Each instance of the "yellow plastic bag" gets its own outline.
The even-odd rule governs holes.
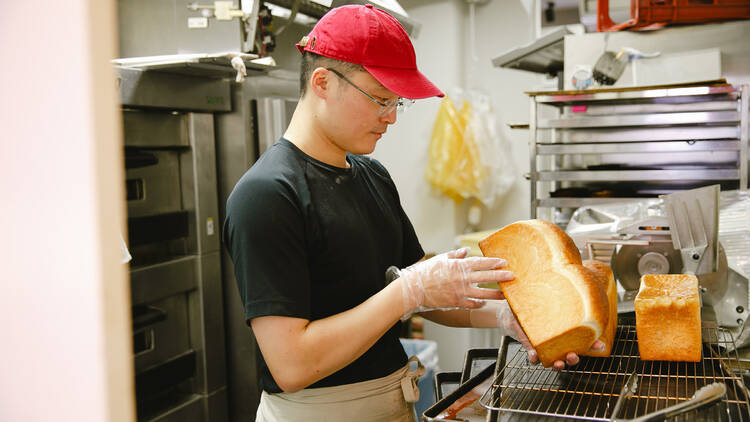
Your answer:
[[[481,184],[485,174],[480,158],[479,150],[472,125],[468,123],[472,120],[472,107],[468,101],[463,102],[460,112],[457,112],[453,102],[447,95],[442,102],[437,115],[430,143],[425,177],[431,185],[458,203],[469,197],[480,198]]]

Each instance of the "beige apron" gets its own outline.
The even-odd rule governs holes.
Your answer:
[[[294,393],[284,393],[270,394],[263,392],[256,416],[256,422],[320,421],[333,422],[349,422],[353,421],[372,422],[415,422],[413,405],[419,398],[418,379],[424,372],[424,367],[414,355],[406,366],[385,377],[341,386],[305,389]],[[417,371],[412,371],[409,367],[411,362],[417,362]]]

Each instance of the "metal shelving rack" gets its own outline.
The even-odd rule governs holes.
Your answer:
[[[748,85],[736,86],[724,84],[608,89],[582,91],[527,92],[530,98],[530,148],[531,218],[544,218],[564,226],[568,212],[577,207],[655,196],[680,190],[719,183],[725,188],[746,190],[748,185]],[[549,215],[538,215],[546,209]]]

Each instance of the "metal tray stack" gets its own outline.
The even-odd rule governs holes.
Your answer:
[[[572,209],[586,205],[647,197],[718,183],[725,189],[747,189],[748,181],[748,87],[718,84],[576,91],[530,92],[530,149],[531,217],[537,218],[538,209],[549,214],[538,216],[563,225]]]
[[[504,365],[499,364],[492,386],[480,399],[481,404],[492,411],[537,417],[559,417],[581,420],[608,421],[612,418],[629,419],[641,416],[690,399],[698,388],[716,382],[726,383],[727,394],[720,403],[708,409],[679,415],[675,420],[693,421],[697,420],[714,421],[720,420],[750,421],[750,406],[748,393],[741,376],[734,373],[730,368],[737,360],[736,353],[726,351],[734,340],[729,332],[711,323],[703,323],[703,360],[697,363],[653,361],[640,361],[634,321],[626,320],[618,326],[617,339],[610,358],[582,358],[579,364],[559,372],[528,363],[524,350],[504,344],[500,351],[501,361],[504,356]],[[640,378],[635,394],[627,400],[618,415],[612,414],[623,386],[634,370]],[[530,420],[526,418],[513,418],[513,420]]]

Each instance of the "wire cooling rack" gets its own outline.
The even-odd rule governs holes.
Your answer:
[[[730,333],[712,323],[704,323],[702,328],[703,356],[700,362],[641,361],[639,355],[634,320],[622,320],[618,328],[611,356],[606,358],[582,357],[579,364],[558,372],[528,362],[526,352],[521,348],[506,354],[505,365],[499,365],[492,385],[479,401],[482,405],[491,410],[596,421],[609,421],[623,385],[634,371],[638,374],[638,386],[634,395],[626,401],[616,417],[620,419],[635,418],[689,400],[698,388],[716,382],[724,382],[727,388],[727,394],[722,401],[708,409],[683,414],[673,419],[686,421],[707,420],[750,421],[749,393],[741,377],[731,371],[731,363],[737,361],[736,352],[727,351],[734,341]]]

